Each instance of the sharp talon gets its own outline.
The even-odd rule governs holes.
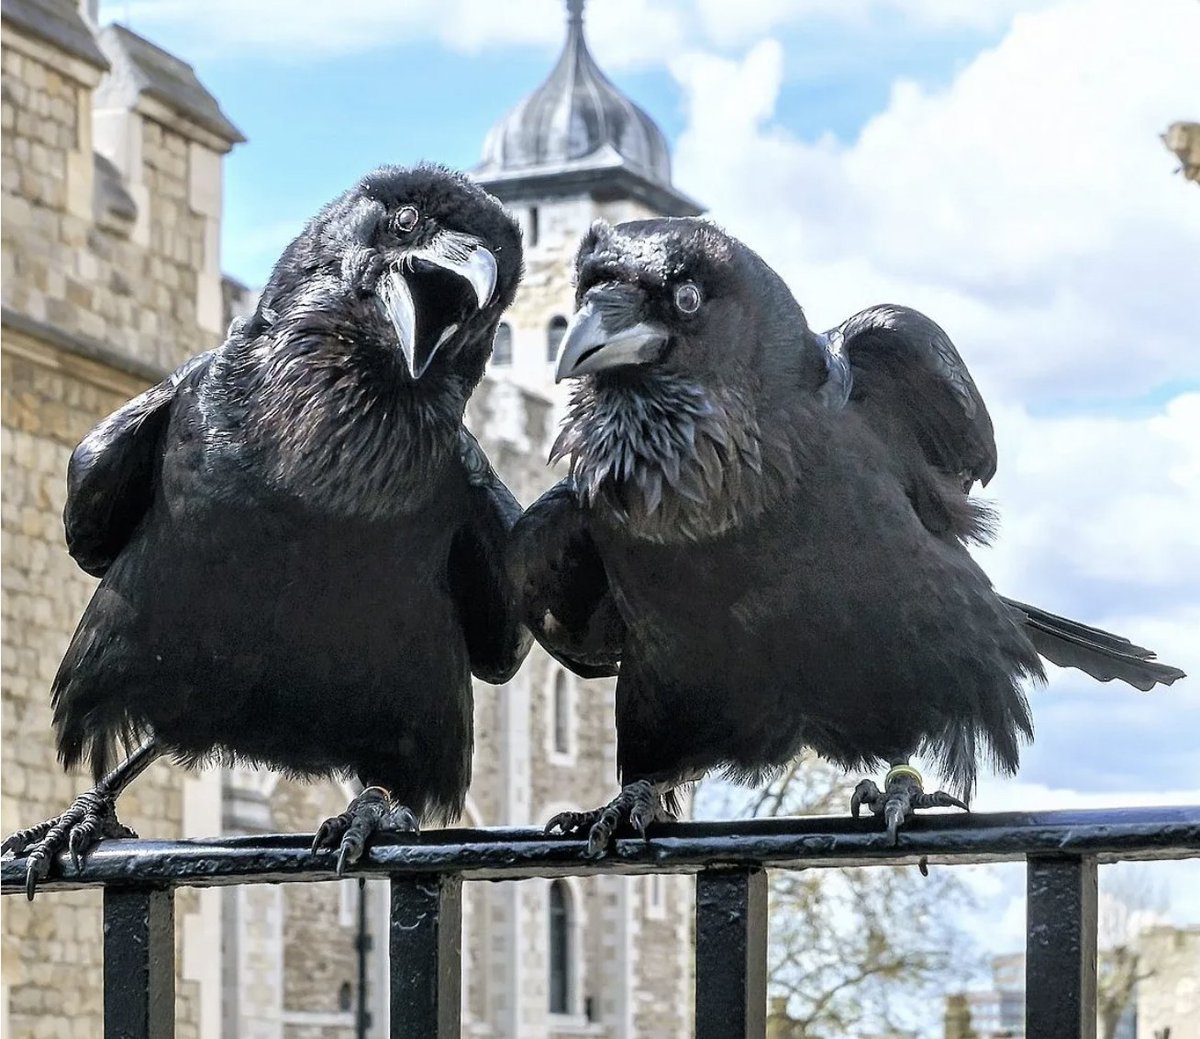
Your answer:
[[[923,877],[928,877],[929,875],[928,861],[926,856],[922,856],[919,860],[918,865],[918,869]]]
[[[894,848],[898,843],[898,830],[904,819],[904,813],[902,808],[897,805],[889,805],[885,811],[885,816],[887,827],[887,833],[889,842]]]
[[[400,833],[419,833],[419,825],[414,813],[407,806],[401,806],[389,815],[387,828]]]
[[[618,829],[626,822],[646,841],[650,840],[647,828],[656,821],[673,818],[662,809],[660,796],[655,786],[647,780],[639,780],[625,786],[611,802],[591,812],[560,812],[546,824],[545,832],[549,834],[557,829],[564,835],[587,837],[584,858],[599,858],[603,856]]]
[[[81,857],[81,853],[85,846],[86,837],[83,827],[77,827],[71,831],[70,837],[68,843],[68,850],[74,869],[78,871],[80,869]]]
[[[312,843],[311,852],[315,854],[322,850],[332,850],[333,837],[336,829],[335,820],[331,819],[322,823],[316,832]],[[337,821],[343,817],[336,817]]]
[[[312,853],[317,854],[323,851],[337,851],[336,871],[339,876],[360,860],[372,838],[381,833],[417,832],[419,820],[408,806],[389,807],[390,797],[381,787],[369,787],[353,799],[344,813],[325,820],[317,829],[313,837]]]
[[[868,779],[864,779],[857,784],[852,794],[850,805],[850,811],[853,818],[859,818],[862,806],[865,804],[875,812],[875,806],[881,795],[874,782]]]
[[[586,857],[593,859],[599,859],[605,855],[611,834],[595,827],[589,837],[586,852]]]
[[[33,902],[36,890],[37,878],[34,861],[30,860],[27,866],[25,882],[25,893],[28,901]]]

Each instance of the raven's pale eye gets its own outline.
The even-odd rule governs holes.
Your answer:
[[[395,226],[398,231],[406,233],[412,231],[418,222],[419,216],[417,209],[409,204],[400,209],[395,219]]]
[[[674,299],[677,309],[684,314],[694,314],[700,307],[702,300],[701,293],[694,283],[688,282],[681,285],[676,289]]]

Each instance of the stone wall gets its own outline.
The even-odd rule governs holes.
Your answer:
[[[1137,986],[1137,1039],[1160,1039],[1169,1027],[1171,1039],[1200,1039],[1200,927],[1180,928],[1161,926],[1145,931],[1139,940],[1141,959],[1139,968],[1144,978]]]
[[[220,342],[220,328],[202,326],[197,313],[199,271],[206,262],[206,215],[193,210],[189,197],[198,190],[194,181],[210,175],[209,166],[184,136],[147,118],[134,117],[147,190],[145,219],[149,240],[144,244],[132,239],[133,225],[96,221],[95,158],[92,149],[90,88],[65,76],[39,59],[8,45],[3,52],[3,304],[23,316],[101,343],[116,355],[153,368],[169,370],[196,353],[212,348]],[[20,38],[6,31],[6,40]]]
[[[199,321],[199,270],[216,264],[204,186],[220,156],[185,138],[177,119],[172,129],[132,113],[147,191],[140,216],[148,235],[139,241],[128,210],[121,209],[122,189],[94,151],[92,98],[104,70],[99,50],[66,49],[9,21],[6,5],[2,56],[2,221],[3,391],[3,655],[0,696],[4,775],[0,812],[5,833],[56,814],[92,782],[82,771],[65,775],[55,758],[48,691],[58,663],[96,582],[77,568],[64,548],[61,517],[69,452],[92,426],[185,357],[214,345],[213,321]],[[99,892],[5,900],[2,929],[6,1036],[95,1036],[101,1034],[101,913]],[[182,837],[190,806],[204,805],[210,781],[192,779],[159,762],[121,798],[120,816],[145,836]],[[203,975],[216,954],[198,893],[184,891],[177,896],[177,1034],[183,1039],[207,1039],[215,1033],[200,1030],[200,989],[192,974]]]
[[[3,643],[0,683],[0,727],[3,733],[4,778],[1,815],[5,832],[57,814],[91,781],[81,770],[66,775],[55,761],[49,698],[50,683],[71,634],[96,582],[78,569],[63,549],[61,520],[66,462],[76,442],[94,423],[142,387],[131,381],[125,385],[99,366],[46,352],[38,342],[8,331],[0,364],[3,424],[0,446],[4,471],[2,603]],[[41,894],[34,903],[6,898],[3,917],[3,970],[9,995],[9,1025],[13,1039],[48,1036],[89,1039],[101,1033],[101,904],[99,892],[74,894]],[[181,774],[161,762],[151,767],[121,800],[120,816],[138,832],[159,837],[181,837],[183,813]],[[195,985],[177,979],[177,1035],[182,1039],[198,1035]],[[182,892],[176,901],[177,922],[196,908],[195,892]]]

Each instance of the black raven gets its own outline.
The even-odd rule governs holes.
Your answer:
[[[864,803],[886,816],[891,837],[914,808],[966,804],[982,757],[1011,774],[1033,729],[1020,680],[1044,675],[1038,654],[1105,680],[1119,678],[1143,690],[1182,676],[1126,640],[996,595],[964,544],[988,536],[990,515],[966,493],[995,472],[996,453],[988,411],[950,340],[934,322],[907,307],[873,306],[826,335],[814,334],[784,282],[751,250],[705,221],[674,219],[594,226],[576,259],[577,311],[565,335],[557,376],[580,379],[552,457],[570,459],[570,475],[530,507],[514,529],[507,564],[527,623],[550,653],[587,678],[618,673],[616,704],[621,795],[603,810],[557,816],[550,827],[589,833],[593,855],[626,816],[639,830],[666,813],[660,796],[717,768],[736,780],[755,783],[809,747],[846,770],[892,765],[883,793],[869,779],[858,785],[851,810]],[[908,758],[918,752],[931,759],[956,793],[926,793]]]
[[[519,230],[497,201],[463,176],[437,166],[381,167],[321,210],[279,258],[252,317],[234,323],[221,347],[197,357],[104,420],[81,441],[70,459],[65,524],[68,550],[84,570],[101,578],[54,679],[52,696],[59,758],[68,769],[87,757],[98,784],[60,816],[10,837],[3,849],[27,852],[29,896],[60,848],[77,857],[98,837],[130,834],[114,813],[116,795],[156,757],[166,753],[187,766],[229,757],[307,776],[357,776],[367,787],[346,812],[322,825],[313,848],[341,846],[337,869],[359,857],[368,834],[379,827],[412,828],[420,818],[449,819],[461,811],[471,771],[472,675],[503,683],[517,670],[531,643],[504,578],[503,545],[521,510],[461,422],[468,397],[482,375],[499,318],[515,294],[523,263]],[[146,743],[113,771],[117,744],[129,747]]]

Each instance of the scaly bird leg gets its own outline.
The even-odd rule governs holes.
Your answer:
[[[898,841],[898,830],[917,810],[935,807],[956,807],[969,810],[967,803],[942,791],[926,794],[923,789],[923,781],[920,773],[905,762],[894,763],[886,777],[882,792],[871,779],[860,780],[853,793],[850,806],[852,816],[858,818],[862,804],[866,804],[874,814],[884,816],[890,843],[894,846]]]
[[[623,787],[617,797],[603,807],[587,812],[563,812],[555,816],[546,824],[545,833],[551,833],[557,830],[565,835],[581,836],[586,832],[588,836],[587,857],[597,858],[603,855],[618,827],[627,820],[645,840],[647,827],[655,821],[674,821],[674,816],[663,807],[660,790],[650,780],[638,780]]]
[[[315,834],[312,846],[313,853],[338,848],[337,874],[342,875],[347,866],[352,865],[360,859],[370,838],[378,833],[417,833],[419,824],[413,812],[405,806],[392,804],[391,795],[381,787],[369,786],[352,800],[343,814],[325,820]]]
[[[107,838],[136,838],[137,834],[117,819],[115,800],[162,752],[152,739],[138,749],[125,761],[101,779],[94,788],[81,794],[61,815],[12,834],[3,843],[0,854],[27,855],[26,894],[29,900],[33,899],[38,881],[47,878],[53,858],[64,849],[68,851],[75,869],[79,869],[83,855],[98,841]]]

